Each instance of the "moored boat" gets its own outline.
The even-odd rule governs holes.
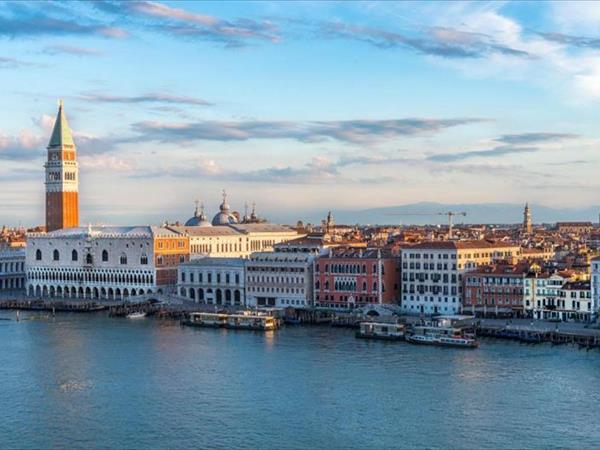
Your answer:
[[[359,329],[356,333],[356,338],[383,340],[405,340],[405,324],[369,322],[360,322]]]
[[[181,322],[183,325],[199,327],[239,329],[266,331],[278,329],[279,325],[279,320],[274,316],[256,313],[229,314],[221,313],[209,313],[197,312],[190,314],[188,319]]]
[[[200,327],[219,328],[225,326],[227,319],[227,314],[219,313],[212,313],[196,312],[190,314],[188,319],[183,321],[182,324],[184,325]]]
[[[460,329],[449,327],[425,326],[415,326],[410,334],[406,334],[406,340],[411,343],[416,344],[466,348],[476,348],[480,345],[475,336],[465,333]]]
[[[138,319],[146,317],[146,313],[145,312],[137,311],[139,312],[134,312],[127,314],[126,318],[131,319]]]
[[[275,330],[277,327],[277,320],[274,316],[241,314],[227,315],[225,327],[232,329],[244,329],[266,331]]]

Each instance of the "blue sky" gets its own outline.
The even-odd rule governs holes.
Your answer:
[[[34,224],[43,221],[43,162],[58,98],[63,98],[78,148],[81,171],[81,209],[83,222],[124,223],[184,219],[192,212],[194,198],[202,199],[211,213],[218,207],[221,189],[228,190],[231,204],[237,209],[256,200],[259,212],[279,222],[314,216],[315,211],[376,207],[427,201],[454,203],[531,202],[555,207],[599,204],[598,158],[600,87],[600,3],[484,2],[467,3],[317,2],[38,2],[0,3],[0,76],[3,103],[0,133],[0,222]]]

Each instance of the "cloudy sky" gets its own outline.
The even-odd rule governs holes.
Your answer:
[[[81,222],[126,223],[189,218],[198,197],[212,214],[219,203],[221,189],[228,190],[230,203],[238,210],[256,200],[259,212],[275,220],[289,221],[329,209],[357,209],[429,201],[453,203],[530,202],[556,207],[600,204],[600,179],[598,172],[600,128],[600,3],[500,3],[408,3],[374,2],[354,3],[228,2],[220,3],[107,1],[55,3],[0,2],[0,83],[2,90],[0,137],[0,223],[31,224],[43,222],[43,161],[59,98],[63,98],[78,149],[81,168]]]

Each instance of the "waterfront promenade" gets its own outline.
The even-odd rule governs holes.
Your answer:
[[[163,319],[183,319],[191,312],[210,312],[223,311],[229,313],[235,313],[247,309],[243,307],[228,307],[197,303],[176,296],[160,295],[152,295],[150,299],[160,302],[156,304],[148,303],[149,297],[145,296],[125,302],[109,301],[92,301],[88,299],[32,299],[18,293],[5,294],[0,297],[0,309],[16,309],[58,312],[96,312],[102,310],[109,310],[111,315],[122,316],[135,311],[144,311]],[[473,318],[472,323],[478,335],[502,339],[512,339],[531,344],[546,342],[557,344],[577,344],[584,347],[600,347],[600,325],[577,322],[550,322],[541,320],[521,319],[508,319]],[[415,316],[382,316],[375,319],[366,316],[364,320],[373,320],[393,322],[398,320],[414,324],[423,319]],[[335,313],[320,311],[327,316],[320,322],[326,324],[337,322]],[[309,316],[318,310],[306,314]]]

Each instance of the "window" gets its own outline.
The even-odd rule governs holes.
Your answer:
[[[60,259],[60,255],[58,250],[56,248],[53,252],[53,260],[55,261],[59,261]]]
[[[91,254],[89,252],[86,256],[86,264],[92,264],[93,262],[93,258]]]
[[[103,262],[107,262],[108,260],[108,252],[107,250],[103,250],[102,255],[102,260]]]
[[[74,248],[72,251],[72,261],[78,261],[78,254],[76,250]]]
[[[120,264],[122,265],[126,265],[127,263],[127,255],[124,253],[122,253],[120,257]]]
[[[144,252],[141,256],[140,260],[140,264],[143,265],[147,265],[148,263],[148,258],[146,254]]]
[[[40,261],[42,258],[42,253],[40,249],[37,249],[36,252],[36,260]]]

